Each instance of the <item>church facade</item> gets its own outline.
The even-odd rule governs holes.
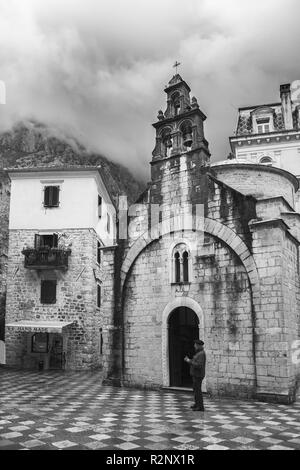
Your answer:
[[[297,178],[285,170],[258,164],[238,165],[210,165],[210,152],[204,134],[204,116],[195,98],[190,99],[190,88],[179,75],[175,75],[165,90],[167,97],[166,112],[159,111],[158,120],[154,125],[156,132],[156,143],[151,164],[151,182],[130,215],[128,238],[113,252],[107,253],[107,264],[118,266],[118,281],[113,311],[103,305],[109,339],[105,365],[110,381],[131,386],[152,387],[185,387],[190,385],[188,371],[183,361],[184,354],[190,354],[193,338],[204,339],[207,356],[206,390],[213,395],[225,394],[286,402],[293,401],[299,374],[297,351],[299,344],[299,246],[300,224],[299,215],[295,210],[295,195],[298,190]],[[112,276],[105,281],[107,289],[112,281]]]
[[[93,223],[84,217],[86,236],[73,229],[76,218],[70,222],[72,248],[69,257],[70,268],[67,274],[59,275],[57,285],[61,285],[59,312],[53,307],[22,299],[22,276],[27,276],[32,286],[43,280],[52,280],[54,275],[50,274],[44,279],[23,268],[16,272],[16,260],[21,263],[22,241],[27,227],[19,227],[18,214],[12,214],[8,268],[11,282],[7,293],[6,342],[8,365],[19,365],[26,343],[17,326],[24,322],[24,306],[29,321],[33,305],[36,325],[42,318],[59,330],[59,322],[68,321],[69,338],[65,345],[66,356],[65,369],[82,369],[102,366],[106,383],[136,387],[159,388],[189,388],[191,384],[188,367],[182,358],[193,353],[193,340],[199,338],[204,341],[207,355],[207,374],[204,386],[208,393],[291,403],[294,399],[300,370],[299,346],[300,334],[299,247],[300,239],[300,214],[294,209],[299,185],[297,178],[285,169],[256,162],[241,163],[231,160],[225,163],[211,164],[209,146],[204,134],[205,117],[195,97],[191,98],[189,85],[176,73],[166,88],[167,103],[165,112],[159,111],[155,125],[156,138],[151,165],[151,181],[134,206],[127,207],[126,198],[120,197],[116,233],[110,242],[101,243],[101,258],[96,266],[97,216]],[[50,225],[30,227],[31,243],[38,228],[53,233],[66,232],[66,218],[58,222],[53,215]],[[58,174],[40,178],[57,185],[69,176]],[[101,304],[97,303],[97,283],[101,288]],[[93,219],[97,210],[95,202],[100,193],[95,190]],[[74,316],[68,316],[68,305],[74,306]],[[88,199],[84,205],[83,215],[89,213]],[[105,200],[109,203],[109,196],[104,187]],[[31,353],[26,366],[33,364]],[[17,275],[19,289],[13,287]],[[73,357],[72,349],[76,348],[76,361]]]

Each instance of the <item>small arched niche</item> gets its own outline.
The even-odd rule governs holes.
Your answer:
[[[173,116],[177,116],[180,112],[180,96],[179,92],[176,92],[172,94],[171,98],[172,112]]]

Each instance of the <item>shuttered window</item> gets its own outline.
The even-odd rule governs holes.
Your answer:
[[[41,283],[41,303],[44,304],[52,304],[56,303],[56,287],[57,283],[56,280],[42,280]]]
[[[59,186],[45,186],[44,191],[44,207],[58,207],[59,205],[59,190],[60,190]]]

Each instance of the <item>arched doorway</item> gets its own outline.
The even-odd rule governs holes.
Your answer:
[[[184,358],[187,354],[190,358],[194,355],[193,341],[199,338],[199,319],[195,312],[191,309],[184,306],[180,306],[172,311],[169,317],[168,322],[169,362],[169,368],[170,386],[181,387],[191,387],[192,381],[189,371],[190,367],[184,360]]]

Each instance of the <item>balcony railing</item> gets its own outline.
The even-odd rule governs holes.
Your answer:
[[[71,253],[71,249],[51,248],[23,248],[22,252],[25,256],[24,264],[25,268],[38,270],[41,269],[68,269],[68,258]]]

